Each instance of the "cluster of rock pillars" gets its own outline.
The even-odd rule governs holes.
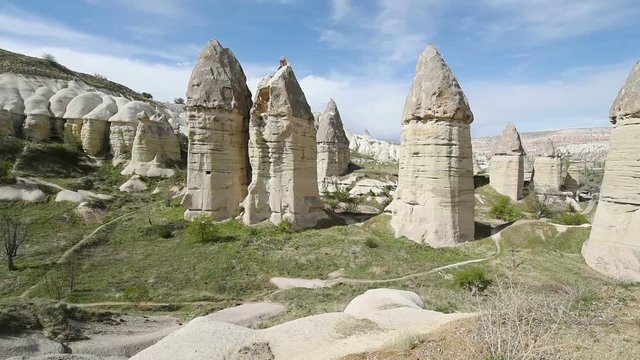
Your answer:
[[[241,65],[230,50],[225,48],[217,41],[210,41],[202,52],[191,76],[187,92],[188,129],[189,143],[187,190],[184,200],[187,219],[204,213],[219,221],[240,216],[249,225],[268,221],[277,224],[287,220],[296,229],[312,227],[327,216],[318,190],[327,178],[345,173],[349,162],[348,143],[335,102],[330,101],[325,112],[314,116],[290,65],[282,57],[279,69],[262,80],[252,100]],[[436,247],[454,246],[474,239],[474,199],[473,160],[470,129],[473,114],[458,81],[436,48],[430,44],[419,58],[413,83],[405,103],[402,121],[398,185],[393,200],[385,211],[391,215],[391,224],[397,237],[404,236],[416,242]],[[593,231],[583,250],[586,261],[594,269],[621,280],[640,280],[640,157],[635,140],[640,134],[640,63],[637,63],[609,113],[614,126],[599,206],[593,224]],[[524,179],[524,151],[516,127],[509,122],[495,145],[491,162],[490,183],[499,192],[515,200],[521,199]],[[534,187],[541,192],[558,192],[561,184],[561,161],[550,140],[543,153],[535,158]]]

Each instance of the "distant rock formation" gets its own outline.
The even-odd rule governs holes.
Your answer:
[[[402,122],[403,126],[400,149],[400,162],[398,186],[393,202],[385,209],[392,214],[391,224],[397,237],[404,236],[414,241],[436,247],[452,246],[474,239],[474,186],[470,126],[474,118],[466,98],[457,80],[435,47],[429,45],[419,58],[414,80],[405,104]]]
[[[193,70],[187,92],[188,138],[189,136],[187,191],[183,199],[183,204],[187,209],[184,217],[188,219],[199,214],[206,214],[217,220],[232,218],[240,214],[242,210],[240,204],[246,197],[250,174],[248,152],[249,113],[252,105],[251,94],[246,84],[246,77],[240,64],[231,50],[223,47],[218,41],[214,40],[207,44]]]
[[[640,61],[634,67],[617,97],[610,111],[610,119],[614,125],[611,135],[611,149],[607,157],[600,199],[592,226],[591,236],[583,246],[582,253],[588,265],[601,273],[619,280],[640,282],[640,180],[640,147],[637,142],[640,134]]]
[[[499,193],[507,196],[516,201],[522,198],[524,183],[524,150],[521,143],[520,136],[514,124],[510,122],[505,126],[501,136],[495,144],[490,167],[490,185]]]
[[[534,159],[534,172],[532,178],[533,187],[536,191],[544,193],[555,193],[561,190],[562,182],[562,159],[558,154],[552,141],[548,139],[543,150]]]
[[[391,163],[398,162],[399,158],[399,145],[384,140],[380,140],[373,137],[365,130],[365,134],[357,135],[352,133],[345,129],[345,133],[349,141],[349,148],[355,152],[369,158],[378,163]]]
[[[322,190],[325,179],[330,177],[342,175],[347,171],[350,160],[350,156],[349,141],[345,133],[342,121],[334,99],[330,99],[325,111],[317,118],[317,133],[316,137],[317,147],[317,161],[318,183]]]
[[[319,220],[326,218],[323,203],[319,196],[317,177],[317,166],[316,131],[314,125],[314,117],[301,88],[290,65],[281,67],[275,74],[267,76],[260,82],[251,111],[250,128],[249,154],[252,170],[252,178],[244,204],[245,211],[243,219],[246,224],[255,224],[268,220],[275,224],[288,220],[297,229],[315,226]]]

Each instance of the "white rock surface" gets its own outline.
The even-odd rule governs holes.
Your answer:
[[[36,142],[40,142],[46,140],[50,137],[51,127],[51,118],[52,114],[49,109],[49,100],[54,94],[54,92],[48,88],[43,86],[37,89],[33,95],[24,101],[26,118],[23,125],[23,133],[26,139]]]
[[[640,201],[640,147],[637,142],[640,135],[640,62],[637,62],[619,93],[610,111],[611,121],[614,125],[611,135],[611,145],[606,164],[600,199],[593,223],[590,237],[584,244],[582,252],[588,265],[598,271],[618,280],[640,282]]]
[[[193,70],[187,91],[189,151],[187,169],[187,191],[182,203],[187,209],[184,217],[188,219],[200,214],[206,214],[217,220],[222,220],[238,216],[242,210],[240,203],[246,198],[249,179],[248,137],[249,113],[252,105],[251,94],[246,84],[246,77],[240,64],[231,50],[224,47],[216,40],[208,42]]]
[[[38,202],[42,202],[47,200],[47,196],[44,192],[37,188],[30,186],[25,186],[19,183],[15,185],[0,186],[0,201],[17,201]]]
[[[553,142],[549,139],[542,153],[534,158],[534,172],[532,178],[533,187],[539,192],[546,193],[556,193],[561,190],[562,182],[562,160],[556,151]]]
[[[91,198],[95,198],[103,200],[110,200],[114,198],[109,195],[97,194],[89,191],[81,190],[75,191],[71,190],[63,189],[56,194],[55,202],[67,201],[77,203],[81,203],[90,199]]]
[[[65,350],[63,345],[57,342],[45,338],[41,333],[33,332],[27,332],[29,333],[18,335],[0,335],[0,358],[5,359],[14,357],[20,360],[22,357],[31,359],[42,355],[64,353]]]
[[[516,201],[522,198],[524,185],[524,150],[522,146],[520,136],[514,124],[509,121],[505,127],[501,135],[496,142],[491,160],[490,171],[490,185],[499,193],[507,196],[513,200]]]
[[[122,192],[130,193],[134,192],[138,192],[146,190],[148,188],[146,184],[141,178],[139,175],[133,175],[133,176],[118,188]]]
[[[147,114],[154,114],[155,110],[147,103],[142,101],[131,101],[119,108],[117,113],[109,119],[110,127],[110,138],[109,138],[111,150],[115,162],[130,158],[138,124],[138,114],[144,112]]]
[[[274,74],[268,76],[259,84],[251,114],[250,125],[249,157],[252,169],[252,179],[247,196],[243,203],[245,211],[243,217],[244,223],[252,225],[268,220],[277,225],[284,220],[289,221],[295,229],[314,227],[318,221],[327,217],[323,210],[324,206],[319,196],[316,159],[316,134],[313,115],[291,67],[287,65],[282,67]]]
[[[102,104],[104,94],[97,92],[88,92],[77,96],[71,100],[67,106],[65,113],[63,117],[66,121],[65,126],[65,141],[70,141],[78,145],[82,145],[82,135],[83,117]]]
[[[434,247],[453,246],[474,239],[474,186],[470,127],[473,117],[464,94],[453,74],[436,49],[429,45],[419,59],[413,84],[405,104],[400,152],[400,163],[398,185],[393,202],[385,209],[392,214],[391,224],[397,237],[404,236],[418,243],[424,243]]]
[[[96,156],[103,153],[107,149],[107,145],[109,141],[109,125],[108,120],[119,110],[115,101],[110,95],[103,95],[101,104],[82,117],[82,121],[81,136],[82,146],[85,153],[91,156]]]
[[[350,160],[350,156],[349,141],[345,133],[342,121],[334,99],[330,99],[328,104],[324,112],[318,116],[317,123],[317,134],[316,138],[317,144],[317,165],[318,181],[321,191],[324,187],[325,179],[342,175],[347,171]]]
[[[356,184],[349,190],[349,194],[353,196],[371,195],[376,196],[381,196],[386,195],[388,189],[395,189],[396,184],[390,181],[386,180],[385,181],[377,179],[366,178],[356,182]]]
[[[260,321],[269,318],[276,316],[286,311],[286,307],[281,304],[275,303],[247,303],[238,306],[224,309],[206,316],[211,320],[233,324],[247,327],[254,326]]]
[[[358,153],[367,157],[371,157],[376,163],[388,163],[397,162],[399,159],[399,145],[391,142],[374,138],[365,129],[365,133],[360,135],[354,134],[345,129],[345,133],[349,141],[349,148],[357,153]]]

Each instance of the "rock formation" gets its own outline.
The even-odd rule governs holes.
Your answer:
[[[403,128],[401,137],[398,187],[392,203],[385,209],[392,214],[391,224],[397,237],[404,236],[414,241],[436,247],[453,246],[474,239],[474,187],[470,127],[473,117],[466,98],[458,82],[436,48],[429,45],[420,57],[411,89],[406,99],[402,122]]]
[[[207,44],[193,70],[187,91],[188,130],[189,144],[188,157],[187,192],[182,203],[187,209],[184,215],[187,219],[199,214],[207,214],[217,220],[227,219],[239,215],[242,210],[240,204],[246,196],[249,180],[248,141],[249,113],[252,105],[251,94],[246,84],[246,77],[240,64],[231,50],[223,47],[218,41],[214,40]]]
[[[67,106],[66,111],[63,117],[66,121],[65,126],[65,141],[77,145],[82,145],[82,135],[83,117],[88,114],[102,103],[104,94],[96,92],[88,92],[80,95],[71,100]]]
[[[598,271],[619,280],[640,282],[640,210],[640,176],[640,147],[637,142],[640,135],[640,61],[634,67],[625,84],[620,91],[610,111],[610,119],[614,125],[611,135],[610,151],[607,158],[600,200],[593,223],[590,237],[583,246],[582,253],[588,265]]]
[[[149,114],[155,114],[154,110],[148,103],[141,101],[132,101],[123,105],[116,114],[109,119],[110,127],[110,133],[109,140],[114,163],[118,163],[127,159],[130,157],[138,124],[138,115],[142,112]]]
[[[289,64],[280,68],[275,74],[267,76],[260,82],[251,111],[250,128],[249,154],[252,170],[252,179],[244,205],[245,210],[243,219],[246,224],[256,224],[268,219],[276,225],[285,220],[290,222],[294,228],[303,228],[315,226],[318,221],[326,217],[318,191],[316,158],[317,154],[314,118],[305,96]]]
[[[103,95],[101,104],[83,117],[83,122],[81,130],[81,134],[82,146],[85,153],[91,156],[96,156],[104,152],[107,148],[109,137],[109,120],[118,110],[116,103],[112,97],[108,95]]]
[[[13,74],[2,74],[0,77],[0,109],[5,110],[0,112],[0,136],[17,136],[21,134],[22,130],[22,125],[25,118],[24,112],[25,110],[24,101],[19,88],[21,83],[17,77]]]
[[[40,142],[46,140],[50,137],[51,129],[51,117],[52,115],[49,109],[49,99],[54,95],[53,91],[46,87],[41,87],[36,90],[35,94],[25,100],[25,110],[26,118],[23,125],[23,131],[25,138],[34,142]]]
[[[49,100],[49,105],[52,116],[51,123],[52,121],[51,138],[60,141],[64,141],[64,127],[65,123],[64,116],[68,105],[72,99],[83,93],[82,89],[73,81],[69,86],[57,91]]]
[[[122,172],[123,175],[129,175],[136,174],[148,177],[169,177],[173,175],[174,171],[171,167],[172,164],[180,160],[180,151],[174,131],[163,114],[156,114],[151,117],[143,111],[138,116],[138,124],[132,147],[131,158]]]
[[[317,143],[317,162],[318,182],[321,187],[325,179],[334,176],[338,176],[344,174],[348,169],[350,158],[349,140],[346,136],[340,115],[334,100],[331,98],[325,110],[318,118],[318,122],[316,139]]]
[[[373,158],[374,161],[378,163],[391,163],[399,161],[399,145],[386,141],[377,139],[373,137],[365,130],[365,134],[359,135],[353,134],[345,129],[346,135],[349,141],[349,146],[351,150],[367,157]]]
[[[504,129],[501,136],[497,141],[494,147],[490,168],[490,185],[498,192],[511,198],[516,201],[522,198],[524,183],[524,151],[521,143],[520,136],[514,125],[509,122]]]
[[[556,151],[553,142],[549,139],[548,139],[542,152],[534,158],[534,174],[532,178],[533,187],[539,192],[548,193],[554,193],[560,191],[562,183],[562,160]]]

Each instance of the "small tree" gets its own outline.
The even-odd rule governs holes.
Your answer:
[[[183,98],[179,97],[177,98],[175,98],[174,101],[175,104],[184,104],[185,102],[185,100]]]
[[[152,94],[151,94],[147,92],[142,92],[141,95],[145,98],[149,99],[153,99],[153,98]]]
[[[535,215],[536,219],[540,219],[544,217],[549,217],[552,212],[549,205],[551,198],[549,194],[544,193],[540,193],[536,190],[532,188],[526,200],[526,204],[529,208],[531,212]]]
[[[48,53],[44,53],[41,58],[49,62],[53,63],[57,63],[57,60],[52,54]]]
[[[217,230],[215,226],[214,222],[211,217],[203,214],[196,217],[190,221],[186,229],[187,234],[189,238],[197,242],[202,242],[202,243],[214,241],[217,235]]]
[[[0,238],[4,246],[4,254],[7,259],[9,272],[16,270],[14,263],[14,259],[18,254],[18,250],[23,243],[28,240],[28,233],[25,225],[18,219],[13,217],[6,213],[3,213],[0,217]]]

